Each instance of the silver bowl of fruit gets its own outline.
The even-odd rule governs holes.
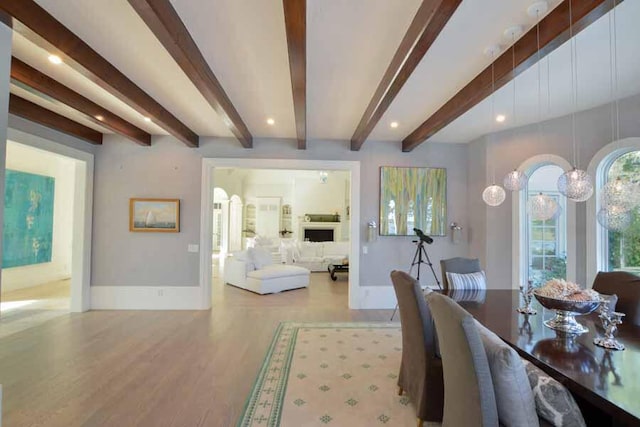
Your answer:
[[[588,328],[577,322],[574,316],[588,314],[596,310],[600,304],[599,294],[595,291],[591,290],[583,290],[577,285],[573,283],[558,279],[553,279],[541,287],[533,291],[534,296],[543,307],[555,311],[555,317],[544,322],[545,326],[558,331],[573,334],[579,334],[588,332]]]

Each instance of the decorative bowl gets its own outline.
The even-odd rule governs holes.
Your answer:
[[[575,320],[575,315],[581,315],[588,314],[596,310],[600,304],[600,300],[590,301],[576,301],[552,298],[541,295],[534,290],[533,294],[540,304],[547,309],[555,310],[556,314],[555,318],[545,321],[544,324],[551,329],[573,334],[579,334],[588,332],[588,328],[582,325]]]

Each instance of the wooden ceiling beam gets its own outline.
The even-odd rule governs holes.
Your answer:
[[[31,102],[10,93],[9,98],[9,113],[75,137],[95,145],[101,145],[103,136],[102,133],[76,122]]]
[[[150,118],[156,124],[187,145],[193,147],[197,147],[199,142],[198,136],[115,67],[72,32],[36,3],[32,0],[0,0],[0,11],[4,12],[13,17],[13,30],[45,50],[60,56],[66,64],[145,116]]]
[[[291,79],[298,149],[306,149],[306,0],[283,0],[285,24],[287,39],[288,51]]]
[[[169,0],[128,0],[129,3],[138,14],[191,81],[228,127],[244,148],[253,148],[253,137],[220,83]]]
[[[36,92],[36,95],[46,99],[52,99],[73,109],[84,115],[86,119],[125,137],[143,146],[151,146],[151,135],[114,114],[97,104],[42,73],[16,58],[12,56],[11,69],[11,77],[12,81],[21,83]]]
[[[351,150],[359,150],[398,94],[401,89],[420,62],[460,4],[462,0],[423,0],[411,24],[401,42],[365,111],[351,139]]]
[[[537,63],[537,31],[535,26],[513,45],[426,120],[402,141],[402,150],[407,153],[415,148],[483,100],[490,96],[492,92],[492,74],[491,69],[493,64],[495,73],[495,90],[501,88],[531,66]],[[572,8],[573,32],[574,36],[611,10],[614,4],[613,0],[565,0],[540,21],[539,27],[540,33],[540,58],[545,56],[570,39],[570,23],[569,2],[572,1]],[[512,56],[515,51],[515,70],[513,70]],[[624,0],[616,0],[617,5]]]

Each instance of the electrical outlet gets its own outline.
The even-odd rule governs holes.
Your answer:
[[[188,247],[188,252],[193,253],[198,253],[199,251],[199,245],[195,244],[189,244]]]
[[[158,296],[162,296],[164,295],[164,291],[163,289],[159,289],[158,292]]]
[[[368,248],[367,246],[363,246],[362,248],[363,254],[368,254]]]

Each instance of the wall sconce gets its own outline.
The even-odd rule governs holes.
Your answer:
[[[462,238],[462,226],[455,222],[450,223],[451,236],[451,240],[453,244],[457,244],[461,242]]]
[[[370,242],[375,242],[377,239],[377,226],[376,222],[372,220],[367,223],[367,241]]]

